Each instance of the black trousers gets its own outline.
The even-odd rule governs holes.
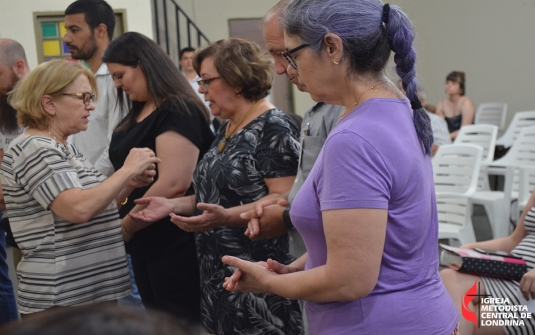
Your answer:
[[[158,257],[144,258],[139,256],[131,252],[132,264],[135,278],[144,306],[165,311],[180,318],[186,319],[191,322],[200,323],[200,285],[199,268],[195,246],[195,241],[192,239],[179,245],[173,250]]]

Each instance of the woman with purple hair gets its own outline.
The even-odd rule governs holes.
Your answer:
[[[305,240],[308,254],[286,266],[270,259],[265,263],[253,263],[229,256],[223,257],[223,262],[239,269],[223,285],[229,291],[261,292],[305,300],[310,334],[433,334],[450,335],[457,331],[458,313],[438,274],[438,223],[430,151],[433,140],[429,120],[417,97],[416,54],[412,46],[414,34],[410,21],[399,7],[386,5],[377,0],[293,0],[281,18],[287,51],[284,55],[289,63],[288,72],[296,75],[314,100],[347,107],[338,123],[329,135],[312,171],[294,200],[290,213],[291,219]],[[387,78],[384,71],[391,52],[395,53],[396,69],[408,98]]]

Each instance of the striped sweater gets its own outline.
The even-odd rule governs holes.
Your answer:
[[[98,185],[106,178],[99,171],[92,167],[74,145],[63,145],[50,138],[37,136],[22,136],[12,141],[2,161],[0,178],[4,193],[7,208],[10,214],[10,223],[15,239],[21,250],[23,257],[17,268],[19,282],[18,299],[19,311],[23,314],[38,312],[54,306],[72,306],[117,299],[130,294],[130,283],[117,206],[113,203],[89,221],[81,224],[71,223],[60,217],[47,208],[61,192],[73,188],[88,189]]]

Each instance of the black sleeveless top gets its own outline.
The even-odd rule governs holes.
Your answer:
[[[461,128],[462,120],[462,114],[460,114],[454,117],[445,117],[446,122],[448,127],[449,132],[451,133]]]
[[[464,100],[460,106],[458,111],[458,115],[457,115],[453,117],[446,117],[445,115],[445,120],[447,124],[449,132],[451,133],[460,129],[461,128],[462,120],[462,107],[463,107],[466,100]],[[444,100],[441,100],[444,111],[446,106],[445,105]]]

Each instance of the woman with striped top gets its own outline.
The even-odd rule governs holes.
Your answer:
[[[41,64],[15,87],[10,97],[10,103],[17,111],[18,123],[28,129],[11,142],[3,158],[0,177],[14,237],[22,252],[22,259],[17,268],[19,282],[18,305],[21,315],[43,311],[54,306],[72,306],[114,300],[130,294],[130,283],[117,205],[122,202],[133,188],[148,184],[155,173],[154,169],[159,160],[151,149],[143,148],[132,149],[122,168],[107,179],[87,161],[74,145],[67,143],[68,136],[87,129],[90,111],[94,109],[93,99],[97,89],[95,79],[89,71],[80,64],[58,60]]]
[[[488,277],[481,277],[457,272],[456,270],[448,269],[440,271],[445,285],[457,306],[459,314],[463,314],[461,310],[461,299],[474,284],[476,280],[480,283],[480,294],[495,298],[507,298],[510,305],[522,305],[520,295],[529,300],[535,298],[535,190],[534,190],[513,233],[508,237],[464,245],[463,248],[477,248],[504,251],[518,257],[522,257],[526,261],[528,269],[520,281]],[[535,334],[535,319],[531,318],[523,318],[524,326],[507,325],[503,326],[484,326],[485,334],[507,335],[514,334],[531,335]],[[461,334],[475,334],[475,324],[461,317],[460,328]],[[467,306],[473,311],[478,311],[473,305],[478,304],[480,300],[476,299]]]

